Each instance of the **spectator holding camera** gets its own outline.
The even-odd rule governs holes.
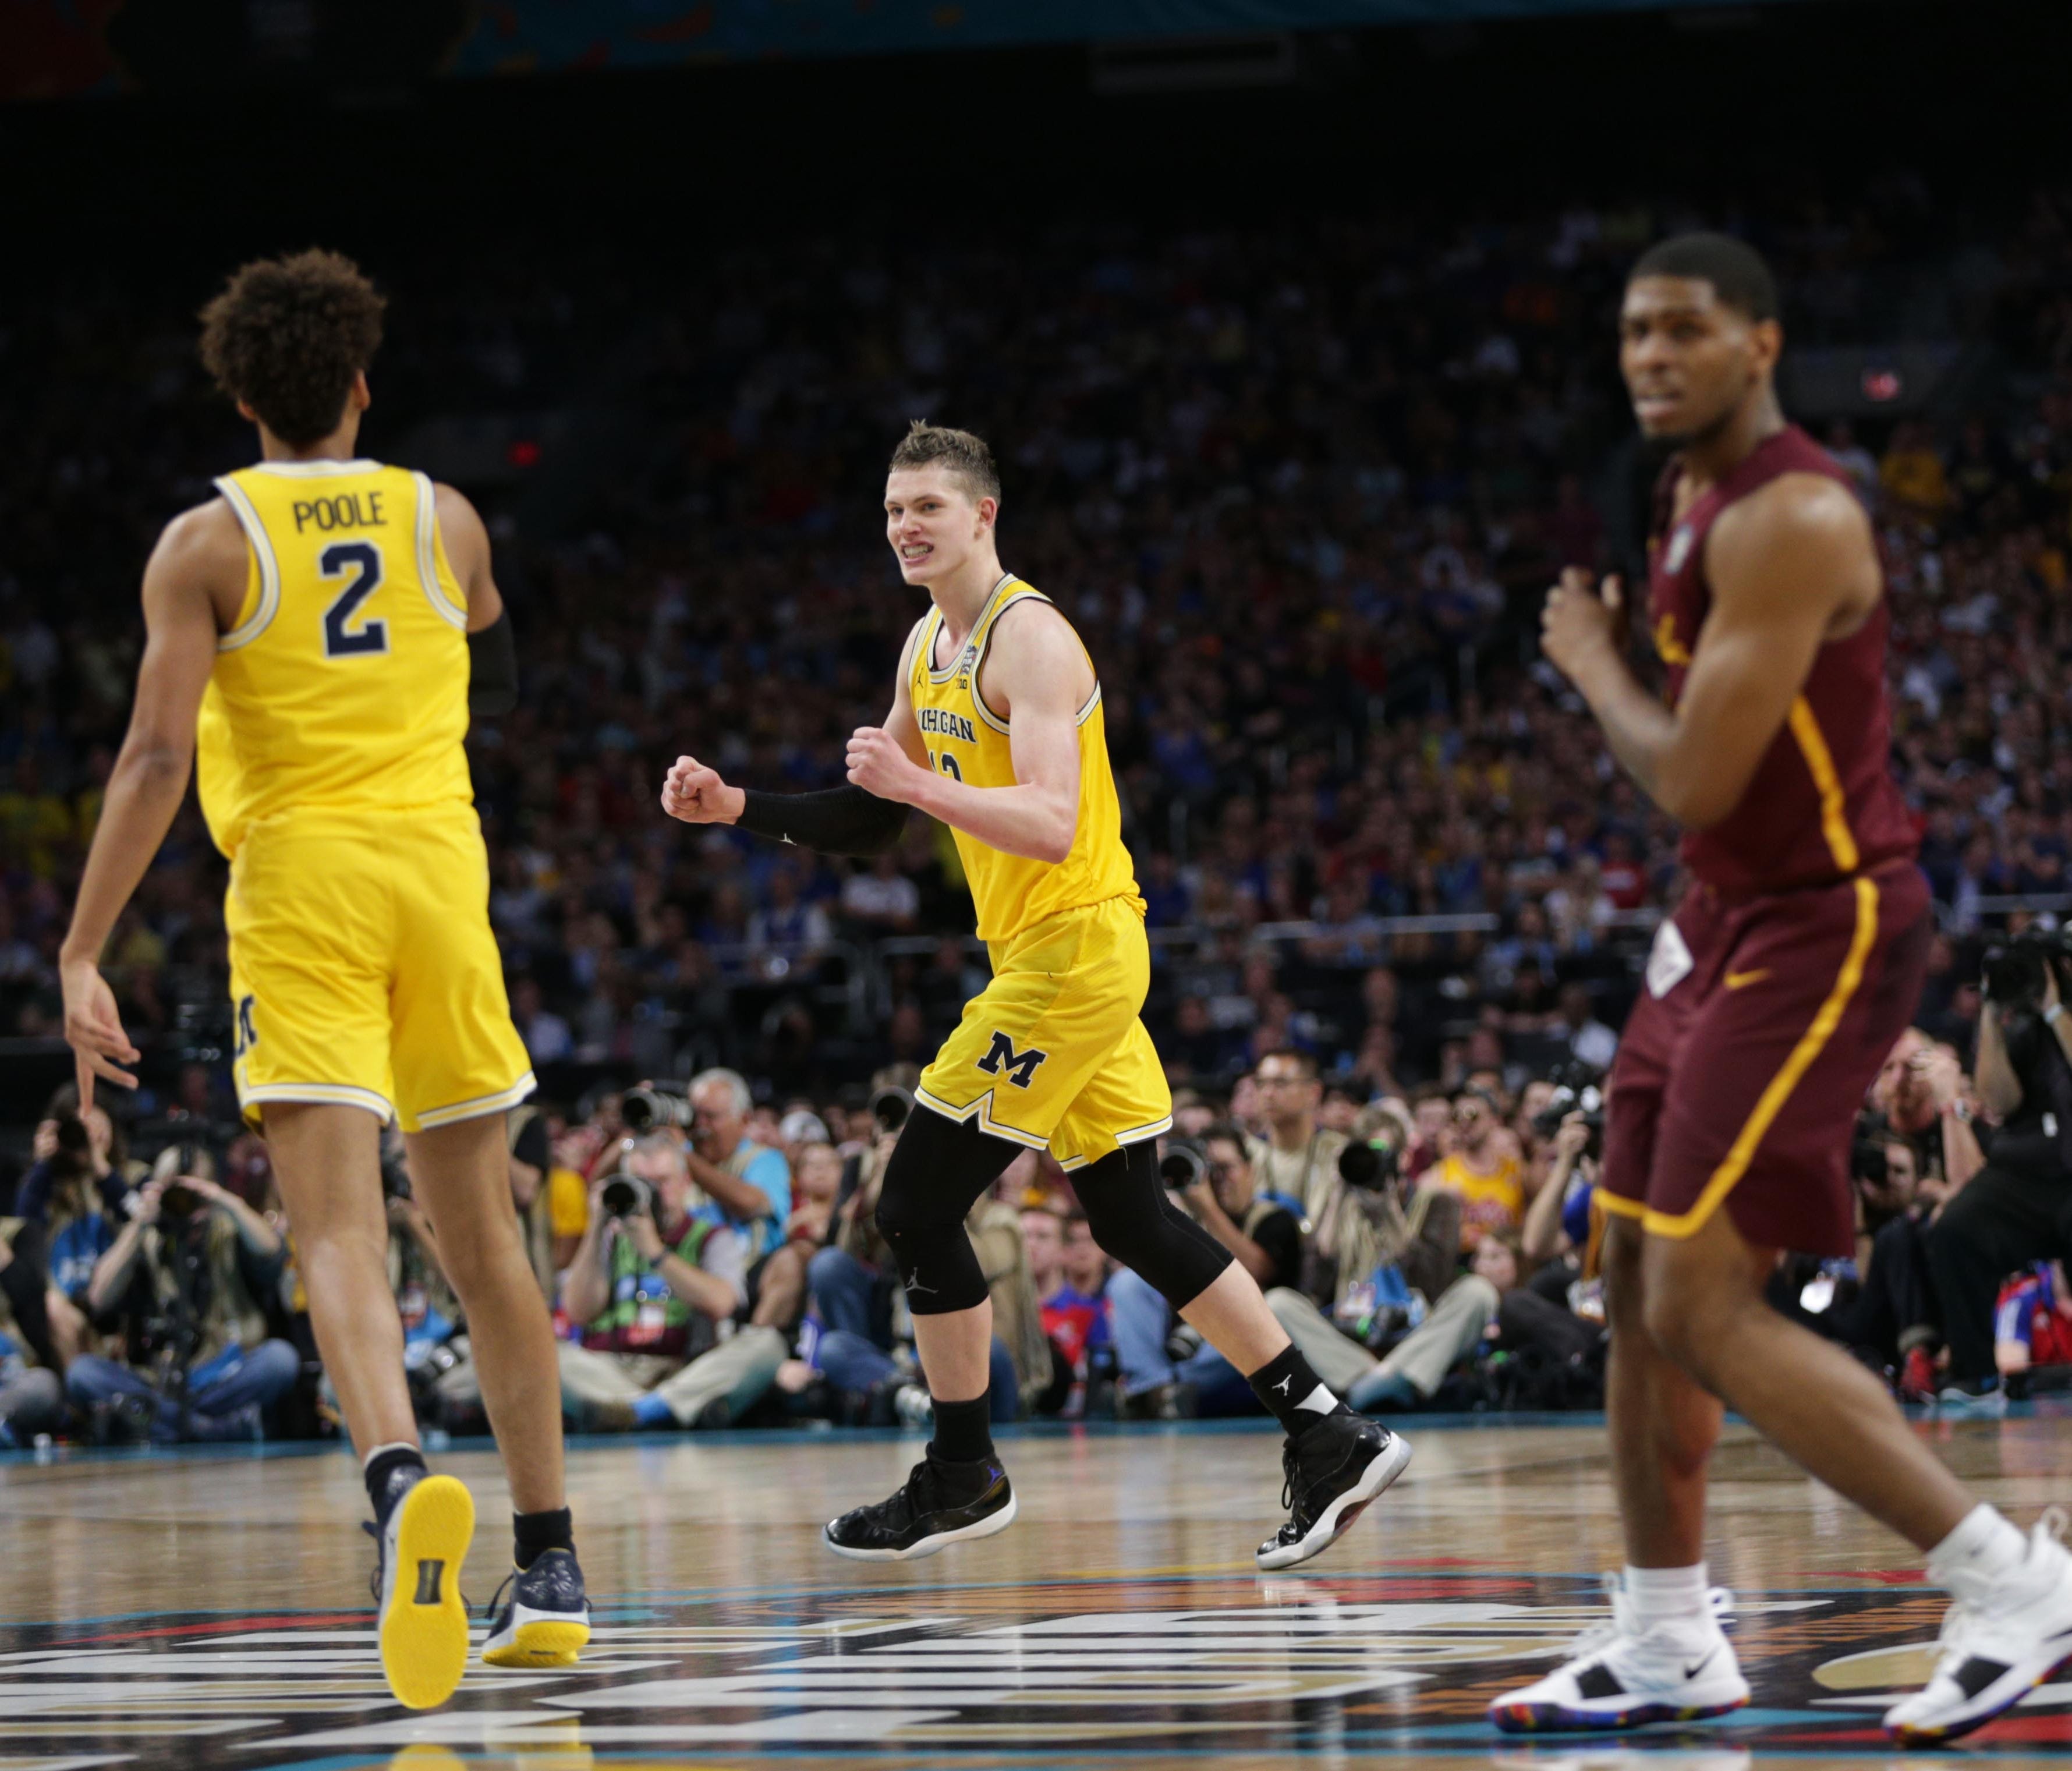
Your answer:
[[[1252,1140],[1248,1156],[1259,1189],[1294,1201],[1301,1211],[1314,1218],[1335,1175],[1338,1157],[1348,1142],[1346,1133],[1326,1128],[1320,1121],[1322,1094],[1315,1058],[1307,1052],[1285,1047],[1269,1050],[1261,1056],[1250,1079],[1257,1115],[1266,1128],[1266,1136]]]
[[[1297,1202],[1284,1195],[1259,1193],[1244,1136],[1235,1125],[1212,1126],[1197,1146],[1178,1140],[1167,1148],[1161,1173],[1174,1201],[1230,1251],[1264,1291],[1300,1282],[1302,1226]],[[1108,1283],[1107,1298],[1119,1369],[1118,1411],[1125,1418],[1170,1419],[1257,1412],[1259,1404],[1246,1379],[1213,1346],[1201,1342],[1176,1358],[1170,1344],[1177,1317],[1165,1296],[1133,1272],[1123,1268]]]
[[[1410,1374],[1429,1395],[1457,1358],[1478,1345],[1488,1318],[1484,1298],[1448,1300],[1455,1287],[1462,1218],[1458,1196],[1441,1189],[1419,1189],[1405,1198],[1397,1157],[1413,1135],[1408,1110],[1393,1100],[1363,1114],[1359,1135],[1342,1151],[1312,1225],[1299,1285],[1281,1285],[1267,1292],[1268,1306],[1326,1385],[1350,1399],[1354,1387],[1381,1372],[1383,1357],[1414,1323],[1441,1319],[1451,1339],[1442,1358],[1440,1337],[1429,1336],[1414,1351],[1408,1373],[1400,1360],[1385,1375]]]
[[[1985,996],[1979,1021],[1975,1079],[1980,1098],[1998,1125],[1981,1141],[1985,1162],[1951,1198],[1927,1232],[1925,1251],[1942,1320],[1950,1362],[1938,1404],[1945,1413],[1999,1412],[2005,1407],[1994,1353],[1993,1309],[2003,1279],[2033,1263],[2072,1255],[2072,1023],[2064,1002],[2066,963],[2060,942],[2025,936],[1985,955]],[[1951,1109],[1961,1121],[1964,1114],[1959,1100]]]
[[[738,1231],[746,1242],[750,1263],[758,1262],[783,1244],[791,1202],[790,1170],[782,1151],[750,1139],[746,1130],[754,1099],[745,1079],[734,1070],[715,1068],[694,1078],[688,1091],[693,1116],[686,1158],[689,1175],[709,1201],[699,1215]]]
[[[565,1277],[563,1305],[569,1317],[585,1325],[580,1343],[560,1344],[564,1408],[578,1422],[598,1431],[648,1427],[722,1425],[759,1396],[776,1368],[745,1377],[704,1364],[717,1343],[717,1325],[730,1321],[747,1301],[747,1246],[742,1231],[691,1210],[693,1182],[684,1151],[674,1136],[661,1132],[644,1136],[624,1153],[620,1169],[595,1181],[590,1194],[589,1224]]]
[[[155,1443],[257,1437],[262,1410],[294,1386],[301,1370],[300,1357],[289,1342],[267,1337],[265,1301],[277,1288],[286,1256],[282,1235],[240,1198],[215,1182],[212,1161],[195,1145],[174,1145],[162,1153],[149,1181],[131,1197],[129,1219],[96,1268],[88,1292],[88,1313],[94,1320],[123,1322],[130,1363],[83,1353],[65,1370],[67,1394],[80,1408],[121,1418]]]

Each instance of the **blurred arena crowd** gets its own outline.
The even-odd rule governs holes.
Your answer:
[[[1318,1370],[1364,1407],[1559,1407],[1596,1400],[1602,1335],[1589,1264],[1593,1083],[1611,1058],[1651,927],[1679,890],[1673,832],[1615,770],[1582,709],[1534,660],[1536,605],[1563,565],[1636,574],[1649,495],[1612,364],[1612,317],[1626,263],[1680,213],[1635,204],[1465,226],[1281,217],[1241,232],[1077,226],[946,250],[896,278],[878,247],[751,244],[662,281],[603,256],[586,269],[420,259],[397,281],[368,446],[408,459],[472,413],[501,441],[487,511],[524,660],[520,709],[470,738],[514,1008],[543,1092],[513,1123],[512,1190],[564,1328],[568,1412],[586,1428],[907,1419],[925,1406],[869,1205],[898,1093],[984,977],[952,847],[921,820],[898,854],[854,865],[667,823],[655,805],[663,769],[688,751],[750,784],[802,790],[837,781],[848,732],[882,718],[912,603],[884,561],[874,507],[888,443],[917,414],[987,434],[1006,474],[1003,556],[1071,615],[1096,659],[1157,962],[1147,1017],[1183,1102],[1174,1187],[1256,1274]],[[2049,1210],[2020,1239],[1938,1237],[2021,1102],[1976,1062],[1984,951],[2071,904],[2072,193],[2041,192],[1991,234],[1959,237],[1915,179],[1742,220],[1778,265],[1795,343],[1838,343],[1902,324],[1963,341],[1948,408],[1819,427],[1877,513],[1894,607],[1895,756],[1943,919],[1915,1037],[1890,1066],[1857,1151],[1865,1235],[1857,1264],[1780,1277],[1779,1302],[1824,1319],[1914,1396],[1989,1405],[2003,1370],[2054,1363],[2072,1325]],[[154,1437],[319,1430],[327,1410],[265,1161],[228,1099],[221,864],[190,807],[113,940],[106,971],[148,1060],[140,1095],[83,1118],[54,1100],[0,1168],[0,1434]],[[58,1025],[54,959],[135,672],[137,572],[159,525],[249,450],[193,362],[191,320],[135,289],[93,286],[23,306],[0,339],[11,412],[0,462],[0,1034],[47,1052]],[[1244,1387],[1093,1247],[1063,1175],[1030,1157],[973,1215],[1001,1325],[995,1397],[1024,1412],[1170,1416],[1248,1406]],[[399,1152],[391,1167],[394,1265],[428,1420],[479,1431],[465,1337]],[[628,1085],[697,1077],[695,1114]],[[2012,1275],[2029,1288],[1997,1333],[1976,1326]]]

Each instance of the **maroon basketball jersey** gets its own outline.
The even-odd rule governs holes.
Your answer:
[[[1772,892],[1827,883],[1918,852],[1918,835],[1889,769],[1890,721],[1884,677],[1889,616],[1884,598],[1856,633],[1822,645],[1785,725],[1766,751],[1739,803],[1722,823],[1684,836],[1683,859],[1696,877],[1728,894]],[[1726,507],[1784,473],[1816,473],[1854,489],[1845,470],[1795,425],[1768,438],[1670,526],[1676,466],[1664,475],[1651,544],[1649,616],[1655,646],[1667,669],[1671,704],[1678,699],[1712,598],[1704,564],[1709,528]]]

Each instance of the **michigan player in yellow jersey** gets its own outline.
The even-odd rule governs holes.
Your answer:
[[[894,451],[885,491],[887,536],[906,584],[927,590],[932,606],[908,635],[886,725],[857,731],[848,746],[848,787],[806,795],[744,792],[693,758],[680,758],[663,787],[664,810],[690,824],[721,822],[833,853],[871,854],[896,843],[911,806],[952,827],[994,973],[923,1076],[879,1193],[878,1223],[898,1263],[935,1411],[928,1453],[892,1497],[832,1522],[824,1537],[835,1552],[858,1559],[905,1560],[1005,1529],[1017,1504],[990,1438],[988,1383],[993,1317],[987,1284],[963,1225],[971,1206],[1023,1148],[1048,1148],[1069,1170],[1100,1246],[1157,1288],[1242,1372],[1284,1427],[1291,1517],[1256,1552],[1260,1568],[1285,1568],[1321,1553],[1408,1463],[1408,1443],[1346,1410],[1289,1341],[1244,1267],[1169,1199],[1160,1181],[1157,1140],[1170,1125],[1171,1105],[1161,1062],[1139,1017],[1150,977],[1144,918],[1105,743],[1101,688],[1088,653],[1052,602],[1001,566],[995,541],[1001,491],[989,449],[970,433],[917,424]]]
[[[169,524],[145,569],[146,644],[130,725],[109,785],[60,963],[68,1027],[84,1102],[97,1079],[133,1088],[138,1052],[123,1032],[98,956],[182,803],[197,752],[203,812],[231,867],[227,904],[238,1095],[246,1119],[265,1132],[290,1218],[318,1344],[363,1462],[377,1526],[380,1656],[395,1695],[413,1708],[443,1702],[462,1676],[470,1636],[458,1580],[475,1522],[468,1490],[426,1469],[403,1373],[401,1326],[388,1287],[378,1137],[385,1122],[401,1121],[411,1176],[463,1307],[515,1503],[516,1572],[493,1603],[485,1659],[506,1666],[572,1665],[590,1630],[564,1490],[558,1379],[551,1325],[520,1233],[509,1189],[504,1113],[532,1090],[487,917],[487,866],[462,745],[471,711],[506,711],[516,697],[515,655],[480,517],[454,489],[356,455],[383,300],[348,261],[315,251],[245,265],[204,312],[203,359],[258,434],[261,459],[216,481],[218,496]]]

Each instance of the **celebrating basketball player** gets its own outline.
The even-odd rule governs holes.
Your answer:
[[[1854,1246],[1847,1148],[1864,1093],[1918,1002],[1930,937],[1929,899],[1906,812],[1890,775],[1884,671],[1889,618],[1874,534],[1844,470],[1782,416],[1773,383],[1782,341],[1774,283],[1758,254],[1726,236],[1694,234],[1663,243],[1638,261],[1623,297],[1621,364],[1644,434],[1677,450],[1662,483],[1646,615],[1671,693],[1667,707],[1638,682],[1623,657],[1623,590],[1571,570],[1548,600],[1544,650],[1589,702],[1617,759],[1685,828],[1689,890],[1658,938],[1610,1081],[1602,1187],[1612,1351],[1606,1408],[1628,1564],[1613,1588],[1613,1618],[1549,1677],[1497,1699],[1491,1716],[1506,1730],[1616,1728],[1722,1714],[1749,1696],[1709,1602],[1703,1542],[1707,1463],[1726,1403],[1811,1473],[1926,1551],[1929,1575],[1957,1599],[1929,1685],[1889,1710],[1886,1727],[1905,1741],[1961,1736],[2009,1708],[2072,1653],[2072,1559],[2047,1525],[2028,1536],[1967,1493],[1905,1422],[1882,1383],[1844,1350],[1773,1313],[1762,1294],[1780,1249],[1840,1257]]]
[[[384,302],[352,264],[311,252],[244,266],[204,313],[204,360],[258,433],[262,460],[216,482],[220,495],[172,521],[148,561],[142,593],[147,637],[130,726],[109,785],[61,959],[67,1035],[76,1050],[83,1103],[97,1079],[132,1088],[136,1059],[97,959],[181,804],[199,742],[201,805],[232,871],[227,904],[240,1105],[266,1137],[290,1222],[318,1344],[362,1461],[377,1526],[380,1656],[397,1698],[413,1708],[443,1702],[462,1675],[469,1636],[458,1574],[473,1532],[473,1502],[461,1482],[426,1474],[403,1373],[403,1333],[388,1282],[378,1141],[383,1124],[400,1118],[417,1197],[430,1216],[443,1266],[467,1310],[487,1407],[505,1459],[516,1510],[516,1572],[495,1602],[484,1658],[496,1665],[571,1665],[590,1629],[564,1494],[558,1379],[551,1327],[519,1232],[508,1184],[505,1114],[535,1086],[510,1016],[487,910],[487,862],[462,745],[471,713],[506,711],[516,698],[515,655],[481,520],[464,497],[422,475],[354,457]]]
[[[1001,568],[995,544],[1001,487],[987,445],[970,434],[917,424],[894,453],[885,493],[887,536],[906,582],[928,590],[933,606],[910,632],[886,726],[858,729],[848,746],[848,787],[806,795],[742,792],[689,756],[668,771],[663,807],[688,823],[721,822],[836,854],[875,854],[894,845],[913,806],[953,828],[994,974],[927,1070],[882,1182],[878,1222],[897,1260],[934,1405],[934,1435],[925,1457],[891,1498],[835,1519],[824,1535],[836,1552],[859,1559],[903,1560],[1005,1529],[1017,1505],[989,1433],[988,1378],[993,1317],[986,1281],[963,1226],[970,1206],[1023,1148],[1049,1148],[1070,1171],[1100,1246],[1158,1288],[1242,1373],[1282,1425],[1292,1517],[1256,1553],[1260,1568],[1285,1568],[1320,1554],[1403,1469],[1408,1444],[1351,1412],[1318,1379],[1241,1264],[1166,1199],[1155,1141],[1170,1125],[1171,1103],[1160,1061],[1138,1017],[1149,984],[1149,947],[1105,743],[1100,688],[1087,653],[1050,600]]]

